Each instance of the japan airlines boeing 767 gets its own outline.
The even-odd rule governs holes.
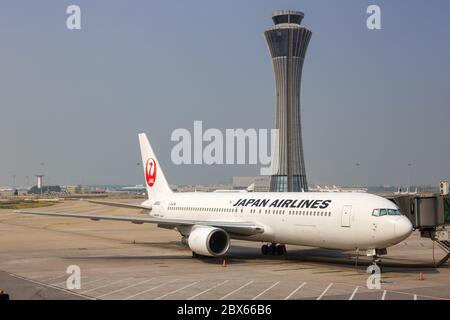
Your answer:
[[[148,199],[139,205],[94,201],[90,202],[142,210],[148,213],[148,217],[114,216],[42,212],[16,211],[20,213],[77,218],[86,218],[94,220],[107,220],[126,221],[139,224],[146,223],[154,223],[163,228],[175,229],[181,234],[183,242],[189,246],[195,256],[212,256],[219,257],[226,254],[230,246],[230,239],[236,239],[266,243],[262,247],[262,254],[284,254],[286,244],[345,250],[367,250],[367,255],[372,256],[375,263],[378,255],[385,254],[387,247],[392,246],[408,238],[414,228],[408,218],[402,215],[394,203],[382,197],[363,193],[329,193],[325,192],[313,193],[262,193],[222,192],[205,193],[201,192],[187,193],[175,193],[171,190],[160,165],[145,134],[140,134],[139,139],[146,183]]]

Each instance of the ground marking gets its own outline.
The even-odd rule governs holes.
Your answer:
[[[161,287],[167,284],[173,283],[179,280],[177,279],[175,279],[175,280],[158,285],[146,290],[140,292],[135,294],[122,299],[123,300],[128,300],[135,297],[151,291]]]
[[[317,299],[317,300],[321,300],[321,299],[331,287],[332,287],[333,283],[330,283],[328,286]]]
[[[284,300],[288,300],[291,297],[298,291],[307,283],[305,282],[304,282],[300,285],[285,298]]]
[[[279,281],[275,283],[271,286],[263,291],[259,294],[253,298],[251,299],[254,300],[255,300],[267,292],[274,287],[280,283],[280,281]]]
[[[253,280],[252,280],[248,282],[242,286],[238,288],[227,294],[218,300],[223,300],[229,296],[235,293],[249,285],[253,283],[255,281]]]
[[[95,300],[95,298],[78,293],[73,291],[55,286],[30,279],[13,274],[9,274],[10,276],[23,280],[46,287],[51,288],[68,293],[78,296],[88,299],[93,300]]]
[[[192,286],[200,282],[198,281],[195,282],[178,289],[165,294],[161,296],[154,299],[155,300],[159,300],[166,297],[170,295],[178,292],[182,290]]]
[[[388,291],[384,290],[382,295],[381,300],[385,300],[385,299],[387,292]]]
[[[191,300],[194,299],[199,296],[216,288],[230,281],[231,280],[226,280],[222,282],[218,284],[217,284],[212,287],[201,292],[193,296],[188,298],[187,300]]]
[[[36,281],[46,282],[45,283],[51,282],[58,279],[65,277],[67,277],[67,275],[63,275],[61,276],[50,278],[45,280],[45,278],[41,280],[37,280],[36,278]],[[53,283],[52,285],[54,285]]]
[[[102,298],[102,297],[110,295],[127,289],[130,288],[143,284],[149,282],[155,278],[151,278],[144,281],[139,282],[139,283],[127,286],[123,288],[118,289],[108,293],[106,293],[96,297],[97,298]]]
[[[82,291],[80,292],[84,294],[85,293],[93,291],[110,286],[127,280],[129,280],[132,278],[125,278],[127,279],[123,279],[116,281],[113,282],[102,286],[93,288],[88,290]]]
[[[352,294],[349,299],[349,300],[353,300],[353,299],[359,288],[358,286],[356,287],[355,288]]]
[[[443,300],[450,300],[449,298],[439,297],[426,295],[418,294],[418,297],[428,298],[432,299]],[[396,293],[408,295],[414,295],[411,293],[404,292],[400,291],[397,291],[389,290],[389,292],[394,293]]]
[[[83,286],[85,285],[94,283],[102,280],[107,280],[103,278],[100,279],[94,280],[86,282],[83,282],[82,280],[81,285]],[[57,286],[61,286],[66,284],[67,280],[66,281],[60,282],[56,284],[53,285]]]

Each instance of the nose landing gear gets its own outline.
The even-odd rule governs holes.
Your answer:
[[[379,270],[381,274],[382,270],[382,269],[380,265],[379,265],[381,262],[381,258],[380,260],[379,256],[388,254],[387,253],[387,251],[384,247],[384,249],[368,249],[367,252],[367,256],[373,257],[372,258],[372,266],[376,267],[374,268],[372,268],[372,274],[374,274],[377,267]]]
[[[285,255],[287,252],[286,247],[284,244],[280,244],[272,243],[270,245],[266,244],[265,244],[261,247],[261,251],[263,255],[267,255],[280,256]]]

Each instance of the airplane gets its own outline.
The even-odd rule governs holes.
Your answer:
[[[158,160],[145,134],[141,132],[139,139],[148,199],[139,205],[104,201],[89,201],[99,204],[142,210],[148,215],[144,217],[119,216],[54,212],[16,211],[21,214],[28,214],[90,219],[95,221],[102,220],[125,221],[137,224],[152,223],[162,228],[173,229],[180,233],[182,242],[190,248],[193,257],[222,257],[229,251],[231,239],[262,242],[261,251],[263,255],[286,255],[286,245],[298,245],[343,250],[366,250],[366,255],[372,258],[372,262],[375,266],[380,261],[379,256],[387,254],[387,248],[401,242],[410,236],[413,230],[413,226],[408,218],[400,213],[399,208],[392,202],[384,198],[366,193],[302,192],[253,192],[247,193],[235,192],[196,192],[176,193],[171,190]]]

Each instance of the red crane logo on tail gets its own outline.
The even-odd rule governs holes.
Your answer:
[[[152,158],[149,158],[146,163],[145,170],[145,172],[146,182],[149,187],[151,187],[155,184],[157,171],[156,161]]]

